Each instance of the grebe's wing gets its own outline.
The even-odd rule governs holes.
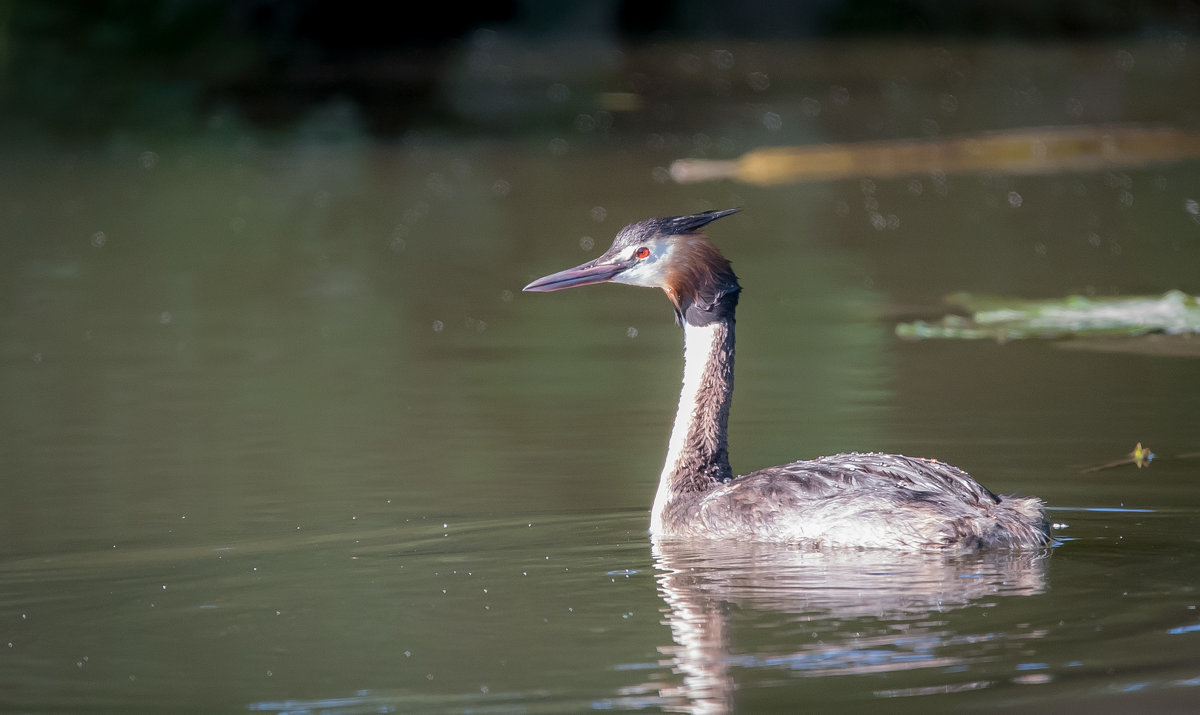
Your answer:
[[[830,496],[849,490],[885,490],[898,488],[914,492],[926,492],[960,499],[967,502],[998,504],[1002,500],[960,468],[935,460],[880,453],[846,453],[800,461],[756,471],[734,480],[734,486],[745,479],[747,487],[753,482],[758,487],[777,480],[788,484],[788,491],[798,490],[813,497]]]

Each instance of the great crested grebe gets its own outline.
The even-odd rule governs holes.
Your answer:
[[[523,291],[544,292],[606,282],[664,289],[685,336],[685,362],[682,392],[651,514],[650,533],[655,538],[727,538],[794,543],[815,547],[859,547],[909,549],[1039,548],[1052,542],[1040,499],[996,495],[956,467],[933,460],[878,453],[839,454],[772,467],[735,477],[729,465],[727,427],[733,386],[734,316],[741,288],[728,260],[699,232],[706,224],[740,210],[728,209],[683,216],[651,219],[625,226],[605,253],[590,262],[534,280]]]

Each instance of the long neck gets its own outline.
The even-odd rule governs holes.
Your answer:
[[[665,463],[651,515],[651,534],[662,534],[670,531],[672,508],[689,499],[729,481],[733,476],[729,463],[727,443],[727,430],[733,385],[734,349],[734,328],[733,307],[737,304],[735,292],[716,313],[706,315],[704,320],[690,320],[691,312],[682,320],[685,337],[685,364],[682,390]]]

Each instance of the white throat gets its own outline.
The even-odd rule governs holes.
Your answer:
[[[698,402],[705,385],[704,377],[710,370],[710,364],[715,358],[722,336],[723,326],[715,322],[704,326],[684,325],[685,340],[683,385],[670,438],[667,455],[652,509],[650,531],[652,535],[662,534],[664,513],[672,495],[671,478],[679,466],[685,449],[687,437],[692,430],[698,418]]]

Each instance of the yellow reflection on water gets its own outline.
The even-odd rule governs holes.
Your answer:
[[[759,148],[730,161],[679,159],[671,165],[671,177],[680,184],[727,178],[758,186],[810,181],[832,180],[864,176],[884,178],[933,173],[963,173],[987,171],[1009,174],[1035,174],[1135,167],[1200,158],[1200,132],[1162,126],[1121,125],[1027,128],[941,139],[872,141],[808,146]]]

